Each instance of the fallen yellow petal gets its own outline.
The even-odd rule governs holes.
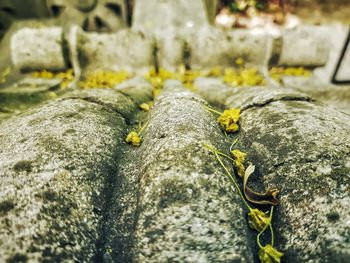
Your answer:
[[[130,143],[135,146],[140,146],[141,142],[141,138],[139,136],[137,132],[133,131],[132,131],[127,135],[126,142],[129,143]]]
[[[222,127],[228,132],[235,132],[239,130],[239,127],[237,123],[240,117],[240,109],[230,109],[228,110],[223,110],[225,111],[221,114],[217,120]]]
[[[139,108],[146,112],[148,112],[150,109],[151,108],[149,104],[145,103],[141,103],[143,104],[139,105]]]

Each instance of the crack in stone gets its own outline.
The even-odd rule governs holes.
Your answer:
[[[291,96],[283,96],[285,97],[277,98],[272,98],[260,103],[255,103],[249,104],[241,108],[241,110],[242,112],[251,108],[261,108],[274,102],[283,101],[298,101],[311,102],[315,102],[316,100],[310,97]]]

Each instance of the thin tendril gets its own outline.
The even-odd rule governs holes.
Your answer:
[[[144,125],[143,125],[138,133],[138,135],[141,135],[146,126],[148,125],[149,121],[150,120],[147,120]]]
[[[236,138],[232,143],[229,149],[230,149],[231,152],[232,150],[232,149],[236,144],[238,142],[238,138]]]
[[[265,225],[265,226],[262,231],[258,234],[256,239],[257,239],[258,246],[262,249],[263,247],[260,242],[260,237],[264,232],[267,228],[268,227],[270,228],[271,234],[271,246],[275,245],[274,244],[274,235],[271,223],[272,223],[272,217],[274,209],[274,205],[273,207],[272,205],[269,218],[270,220],[269,219],[269,224]]]
[[[236,161],[234,159],[227,155],[219,151],[218,151],[212,147],[206,144],[204,144],[202,145],[213,152],[215,152],[222,156],[223,156],[232,161]]]
[[[221,115],[222,113],[211,108],[206,106],[204,106],[206,110],[207,109],[209,111],[210,111],[217,114]]]
[[[224,134],[227,139],[228,137],[227,132],[224,130]]]
[[[249,210],[253,210],[252,209],[246,201],[237,183],[233,177],[232,175],[227,168],[223,163],[220,157],[217,152],[214,152],[215,155],[217,159],[221,165],[224,169],[228,176],[231,180],[235,186],[241,198],[246,206]]]
[[[272,206],[270,214],[270,222],[269,226],[271,234],[271,246],[274,246],[274,241],[275,241],[273,228],[272,225],[272,218],[274,207],[275,206]]]

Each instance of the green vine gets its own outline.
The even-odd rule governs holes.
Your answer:
[[[248,210],[248,223],[249,227],[257,231],[256,241],[259,247],[258,257],[262,263],[279,263],[283,254],[274,248],[275,238],[272,223],[273,218],[274,206],[278,204],[278,201],[276,197],[279,192],[277,189],[268,190],[264,193],[257,193],[248,187],[247,182],[251,174],[253,174],[255,170],[255,166],[251,164],[246,168],[245,165],[245,159],[247,154],[242,152],[237,149],[233,149],[239,139],[235,139],[229,147],[232,157],[222,152],[207,144],[202,145],[207,149],[211,151],[220,165],[224,170],[226,175],[237,191],[242,201]],[[233,123],[238,125],[237,114],[239,118],[240,111],[237,109],[226,110],[222,113],[207,107],[206,109],[216,114],[221,114],[217,121],[221,125],[223,129],[227,131],[227,127]],[[243,179],[243,192],[241,189],[234,175],[224,163],[222,158],[225,158],[231,161],[235,166],[238,174],[241,179]],[[270,231],[270,241],[267,245],[262,245],[261,240],[262,235],[267,229],[268,227]],[[248,202],[259,205],[272,205],[269,211],[265,212],[257,208],[252,207]],[[227,117],[224,124],[223,122],[222,115]]]

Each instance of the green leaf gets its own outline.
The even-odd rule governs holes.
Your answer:
[[[247,200],[255,204],[259,204],[264,205],[268,204],[273,205],[278,205],[279,203],[277,196],[280,190],[276,189],[270,189],[268,190],[264,193],[259,193],[254,191],[249,187],[248,186],[248,180],[251,174],[253,174],[255,170],[255,166],[251,164],[247,167],[247,168],[245,172],[243,184],[244,189],[244,194]]]

